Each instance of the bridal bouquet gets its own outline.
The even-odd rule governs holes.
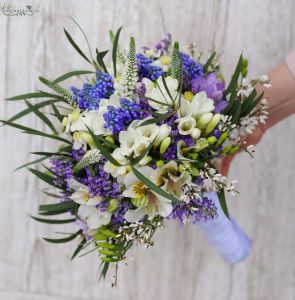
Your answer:
[[[168,35],[153,48],[145,47],[137,51],[134,37],[130,38],[129,48],[126,52],[118,45],[121,28],[115,33],[109,32],[113,47],[111,52],[112,60],[109,65],[104,59],[108,52],[96,50],[95,59],[89,48],[89,55],[85,54],[65,29],[66,37],[78,53],[91,65],[94,69],[69,72],[55,79],[38,78],[50,91],[39,91],[9,98],[10,101],[24,100],[27,107],[4,123],[22,130],[26,133],[56,140],[61,144],[56,152],[32,152],[40,158],[23,166],[50,159],[48,164],[42,164],[44,170],[27,168],[36,176],[51,186],[43,192],[57,198],[56,203],[39,205],[38,217],[32,217],[37,221],[53,224],[73,223],[77,230],[73,234],[54,239],[44,238],[50,243],[64,243],[76,239],[79,243],[71,258],[94,251],[99,254],[101,262],[101,275],[105,276],[110,265],[118,266],[119,261],[126,261],[129,247],[143,243],[147,248],[153,245],[153,234],[168,220],[177,220],[182,224],[189,222],[210,222],[219,217],[216,204],[211,197],[212,192],[217,193],[223,213],[228,216],[225,199],[225,191],[235,193],[235,186],[218,172],[217,165],[223,156],[232,155],[240,149],[252,153],[242,142],[244,135],[251,133],[260,122],[264,122],[267,116],[263,95],[257,95],[254,85],[258,83],[269,86],[267,76],[257,79],[247,80],[247,60],[241,55],[228,86],[224,82],[215,51],[204,60],[193,44],[183,48]],[[16,123],[14,121],[30,113],[35,114],[48,128],[50,132],[40,131]],[[78,75],[84,84],[65,88],[61,82]],[[66,218],[59,218],[62,213]]]

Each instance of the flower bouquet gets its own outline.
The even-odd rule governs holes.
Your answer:
[[[253,131],[259,122],[264,122],[267,116],[263,95],[257,95],[254,85],[258,82],[268,87],[269,83],[266,75],[256,80],[247,80],[247,60],[241,55],[227,87],[221,73],[216,53],[212,52],[205,61],[193,43],[181,50],[177,41],[173,43],[169,34],[153,48],[143,47],[140,52],[136,52],[135,39],[131,36],[128,51],[118,46],[121,27],[116,33],[110,32],[112,44],[112,61],[109,65],[104,60],[108,52],[96,50],[96,57],[85,54],[65,29],[65,36],[76,50],[94,69],[69,72],[55,79],[39,77],[39,80],[52,91],[39,91],[9,98],[10,101],[24,100],[27,108],[2,123],[20,129],[26,133],[56,140],[61,143],[56,152],[32,152],[40,158],[21,167],[27,167],[34,163],[49,160],[49,164],[42,164],[43,170],[28,168],[31,172],[51,187],[43,192],[57,198],[56,203],[39,205],[38,217],[32,217],[37,221],[53,224],[73,223],[78,228],[76,232],[68,236],[54,239],[44,238],[47,242],[64,243],[79,238],[79,243],[71,258],[94,251],[99,254],[101,262],[101,274],[104,278],[111,264],[117,267],[119,262],[126,260],[129,248],[139,243],[149,247],[153,245],[153,234],[168,220],[177,220],[182,224],[189,222],[198,223],[203,229],[222,217],[222,222],[230,222],[225,200],[225,191],[235,193],[235,186],[218,172],[217,165],[221,158],[242,149],[251,154],[251,150],[242,144],[242,137]],[[30,113],[34,114],[50,129],[48,133],[18,124],[14,121]],[[62,82],[74,76],[83,76],[84,86],[68,88],[62,87]],[[59,218],[62,213],[66,218]],[[31,101],[38,98],[38,102]]]

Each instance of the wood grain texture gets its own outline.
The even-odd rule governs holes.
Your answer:
[[[44,186],[26,171],[12,172],[16,167],[32,158],[28,153],[37,150],[54,149],[55,143],[21,134],[12,128],[0,128],[0,254],[0,299],[13,300],[23,299],[66,300],[72,299],[97,300],[193,299],[244,300],[276,299],[295,300],[295,242],[293,238],[295,230],[295,191],[294,178],[295,120],[294,115],[269,131],[257,148],[254,161],[244,154],[235,159],[230,176],[240,181],[240,196],[228,199],[230,211],[253,239],[253,252],[248,260],[233,267],[222,261],[206,243],[196,228],[192,225],[182,228],[172,222],[156,236],[157,244],[151,251],[138,247],[132,251],[133,261],[119,269],[119,286],[114,290],[106,283],[98,283],[98,260],[94,254],[70,262],[69,258],[75,242],[68,245],[50,245],[41,240],[41,236],[52,236],[58,227],[51,227],[34,222],[29,218],[29,214],[34,213],[38,204],[48,201],[39,189]],[[81,35],[67,16],[72,16],[82,25],[92,45],[104,50],[109,48],[108,28],[115,29],[124,24],[123,41],[131,34],[136,37],[138,45],[152,45],[162,37],[164,32],[161,10],[166,30],[182,43],[197,41],[199,48],[208,49],[214,46],[222,52],[222,63],[227,79],[232,70],[241,51],[250,59],[250,74],[260,75],[281,62],[289,51],[295,47],[295,0],[247,0],[181,0],[152,0],[148,1],[132,0],[110,0],[106,1],[84,0],[32,1],[33,7],[38,7],[40,12],[31,17],[7,17],[0,14],[0,76],[0,99],[40,87],[35,79],[42,72],[53,78],[68,71],[88,67],[65,40],[62,28],[66,27],[81,44],[86,47]],[[8,103],[0,100],[0,119],[6,118],[24,106],[19,103]],[[23,124],[32,125],[40,129],[40,122],[32,116],[23,120]],[[16,7],[26,5],[27,0],[12,1]],[[71,227],[65,226],[64,231]]]

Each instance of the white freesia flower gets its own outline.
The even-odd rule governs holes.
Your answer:
[[[128,131],[121,131],[119,134],[119,140],[121,148],[127,155],[130,155],[132,153],[134,146],[135,145],[137,141],[136,132],[134,128],[129,127],[127,130]]]
[[[148,125],[140,126],[136,128],[136,133],[139,140],[142,140],[146,141],[150,143],[154,141],[157,136],[159,132],[160,127],[158,125],[154,124],[150,124]]]
[[[154,142],[154,146],[156,147],[159,146],[160,143],[167,137],[168,137],[171,131],[171,127],[170,126],[166,124],[162,124],[159,129],[159,131],[156,138]]]
[[[175,122],[178,123],[178,129],[180,134],[185,135],[190,135],[193,131],[196,126],[196,120],[192,117],[184,117],[186,118],[181,118],[176,120]]]
[[[94,206],[96,205],[100,202],[102,198],[99,196],[90,197],[89,188],[85,185],[81,183],[74,179],[70,179],[68,182],[69,185],[74,191],[70,198],[73,201],[82,205],[90,205]]]
[[[80,113],[80,109],[75,109],[75,110],[71,112],[68,116],[63,119],[62,124],[65,128],[65,132],[67,133],[70,132],[86,130],[86,127],[83,121],[82,114]]]
[[[127,154],[120,148],[118,148],[113,151],[112,156],[121,166],[117,166],[113,164],[109,161],[106,162],[104,166],[104,171],[108,173],[112,174],[113,177],[118,178],[118,180],[120,183],[122,179],[121,177],[126,175],[130,170],[130,166],[128,164],[128,160],[126,156]]]
[[[149,146],[150,146],[150,142],[142,138],[139,138],[135,144],[134,144],[133,148],[134,154],[135,156],[139,156],[144,153]]]
[[[160,77],[157,81],[157,86],[151,89],[151,91],[147,91],[145,95],[149,98],[156,100],[157,101],[149,100],[148,101],[150,106],[158,111],[162,112],[164,113],[168,111],[169,107],[173,105],[173,100],[174,98],[176,103],[177,99],[178,92],[177,90],[178,86],[178,80],[173,78],[169,76],[165,78],[166,84],[171,96],[171,98],[165,89],[162,77]]]
[[[134,199],[143,199],[142,206],[137,209],[133,210],[128,210],[125,214],[125,219],[129,222],[137,222],[146,215],[152,218],[159,214],[164,217],[167,217],[171,212],[173,208],[171,202],[167,199],[155,193],[149,189],[135,176],[133,172],[131,172],[124,178],[124,183],[126,188],[123,193],[123,196],[128,197]],[[153,171],[153,169],[149,167],[145,166],[138,169],[145,177],[150,178]]]
[[[145,86],[146,90],[146,93],[150,93],[153,89],[154,87],[155,89],[155,85],[154,82],[147,78],[143,78],[142,81],[142,82]]]
[[[95,207],[96,206],[91,206],[81,205],[78,210],[78,215],[82,220],[86,222],[90,231],[97,229],[103,225],[107,225],[110,222],[111,218],[111,213],[107,212],[108,211],[102,212],[101,213],[100,209]]]
[[[191,104],[190,102],[182,98],[180,104],[181,104],[179,109],[178,110],[178,114],[180,118],[188,117],[192,115],[192,111]]]
[[[202,114],[210,112],[214,110],[214,102],[212,99],[208,98],[205,92],[203,91],[204,92],[197,93],[193,98],[191,102],[191,104],[192,116],[196,118],[202,115]]]

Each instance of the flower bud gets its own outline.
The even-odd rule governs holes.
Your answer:
[[[197,167],[192,167],[191,170],[191,174],[194,176],[199,176],[200,174],[199,169],[195,168]]]
[[[221,117],[221,115],[219,114],[215,114],[212,118],[210,122],[208,124],[205,130],[205,135],[207,135],[212,132],[220,121]]]
[[[115,144],[114,143],[115,141],[113,136],[109,135],[111,136],[107,136],[105,139],[111,143]]]
[[[233,154],[238,151],[240,147],[237,145],[238,146],[232,147],[232,148],[229,152],[229,154]]]
[[[187,156],[187,158],[194,160],[197,160],[199,156],[199,154],[197,153],[188,153]]]
[[[95,143],[91,135],[87,132],[80,132],[80,138],[86,143],[92,147],[90,148],[95,148],[95,146],[96,148]]]
[[[191,101],[194,95],[193,94],[191,91],[186,91],[183,96],[184,96],[185,99],[189,101]]]
[[[195,146],[195,150],[198,152],[204,149],[209,146],[209,145],[208,141],[204,138],[202,138],[198,140]]]
[[[197,127],[200,129],[204,129],[211,120],[213,116],[213,114],[211,113],[206,113],[202,114],[197,123]]]
[[[171,129],[170,125],[164,124],[160,126],[158,134],[153,145],[154,147],[158,147],[159,145],[163,140],[164,139],[169,136]]]
[[[199,138],[201,134],[201,130],[198,128],[194,128],[192,131],[191,136],[192,138],[197,139]]]
[[[170,146],[171,140],[171,138],[170,137],[166,137],[161,143],[160,148],[160,154],[164,154],[169,146]]]
[[[223,132],[219,138],[216,145],[219,146],[225,141],[228,136],[228,132]]]
[[[62,125],[65,127],[67,126],[68,122],[68,117],[64,117],[62,121]]]
[[[69,120],[72,122],[74,122],[78,120],[80,116],[80,111],[79,109],[75,109],[69,116]]]
[[[218,139],[214,136],[210,136],[212,137],[207,138],[207,140],[210,145],[214,144],[217,140]]]
[[[139,208],[146,206],[146,205],[148,201],[146,197],[145,196],[141,198],[135,198],[131,199],[132,204],[136,207]]]
[[[140,160],[139,164],[140,166],[144,166],[151,162],[152,161],[152,157],[147,155],[141,160]]]
[[[232,146],[229,145],[225,147],[222,152],[224,154],[230,154],[228,153],[232,150]]]
[[[182,173],[186,170],[186,167],[182,164],[181,163],[178,167],[178,171]]]
[[[115,212],[113,211],[117,210],[118,206],[118,202],[117,199],[113,198],[114,199],[111,199],[107,208],[107,211],[110,213]]]
[[[164,161],[162,160],[160,160],[156,162],[156,166],[160,168],[161,167],[164,165]]]

